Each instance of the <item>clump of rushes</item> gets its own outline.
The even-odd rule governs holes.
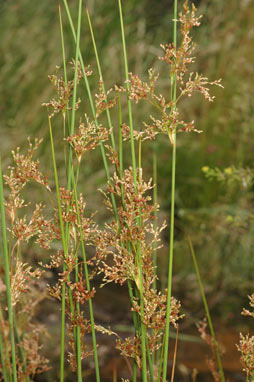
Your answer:
[[[129,139],[133,142],[136,138],[140,143],[146,140],[154,140],[157,134],[161,133],[165,134],[169,137],[172,147],[171,210],[168,280],[167,303],[166,320],[164,338],[164,346],[161,355],[163,358],[163,381],[166,381],[168,350],[169,328],[171,309],[172,270],[173,262],[174,232],[174,205],[175,185],[176,163],[176,134],[180,132],[195,132],[200,133],[201,131],[195,128],[194,121],[186,122],[181,119],[178,103],[184,96],[191,97],[195,91],[201,93],[210,103],[215,99],[210,94],[209,86],[214,85],[222,87],[220,79],[211,82],[201,74],[197,73],[189,72],[189,65],[195,61],[195,57],[192,55],[195,47],[190,34],[192,27],[200,25],[200,20],[202,16],[196,16],[196,9],[193,4],[190,10],[187,0],[183,6],[183,11],[179,13],[179,18],[177,19],[177,1],[175,0],[174,7],[174,41],[172,44],[160,45],[164,51],[164,56],[158,58],[170,66],[170,84],[169,97],[165,97],[157,91],[156,86],[159,74],[158,75],[152,67],[148,72],[149,82],[142,81],[137,74],[130,73],[126,81],[128,86],[125,88],[116,86],[117,92],[127,92],[128,98],[136,103],[143,101],[148,102],[160,112],[160,119],[150,115],[151,124],[144,123],[144,127],[143,131],[138,131],[123,123],[122,132],[124,139]],[[181,40],[178,48],[176,38],[176,21],[180,23]]]
[[[116,95],[111,96],[112,90],[105,90],[91,21],[87,12],[100,77],[98,94],[92,99],[88,79],[92,72],[85,67],[79,46],[81,22],[82,4],[79,0],[78,25],[75,33],[67,2],[63,0],[76,45],[75,59],[71,63],[75,75],[68,81],[65,60],[63,31],[60,11],[60,25],[63,55],[64,79],[56,73],[49,77],[56,91],[57,96],[43,105],[47,107],[57,205],[53,207],[51,220],[43,216],[44,205],[37,203],[28,222],[26,215],[22,217],[18,211],[27,206],[20,193],[28,182],[34,181],[51,193],[48,181],[39,170],[39,162],[32,159],[41,141],[30,142],[26,157],[18,150],[13,153],[15,165],[5,179],[10,191],[6,205],[10,218],[10,234],[12,241],[9,252],[4,258],[10,268],[10,281],[7,296],[13,310],[19,304],[25,317],[35,302],[22,307],[23,296],[32,296],[35,282],[43,274],[41,269],[33,269],[22,261],[21,244],[32,239],[44,249],[50,249],[52,241],[57,241],[58,250],[52,254],[50,262],[42,266],[47,269],[58,269],[58,282],[47,289],[51,296],[61,301],[61,327],[60,382],[65,380],[65,340],[67,323],[69,336],[69,364],[77,372],[78,382],[83,380],[82,360],[93,353],[96,373],[96,382],[100,381],[95,331],[117,336],[116,345],[122,355],[133,358],[133,382],[137,380],[139,370],[143,382],[167,379],[169,328],[170,323],[178,329],[178,321],[182,316],[180,312],[180,303],[171,295],[174,235],[174,206],[176,159],[176,132],[201,132],[194,127],[194,121],[186,122],[181,119],[178,103],[183,96],[190,97],[197,90],[209,101],[214,101],[208,90],[210,85],[222,86],[220,80],[211,82],[201,74],[188,72],[190,64],[194,62],[193,51],[195,46],[190,35],[192,27],[199,26],[201,16],[197,17],[194,5],[190,9],[186,1],[178,18],[182,38],[178,48],[176,38],[177,0],[174,9],[174,43],[162,45],[165,56],[158,58],[170,66],[170,83],[169,96],[165,97],[157,91],[158,75],[153,68],[149,70],[149,82],[143,82],[137,74],[128,73],[128,66],[121,1],[117,1],[119,5],[125,72],[125,86],[115,86]],[[156,135],[162,133],[169,137],[173,152],[171,201],[170,246],[167,290],[156,290],[157,271],[154,255],[161,246],[160,233],[165,227],[165,222],[160,227],[154,218],[159,210],[158,202],[153,203],[150,195],[154,186],[152,179],[146,181],[142,169],[142,145],[145,140],[155,141]],[[9,318],[9,330],[5,316],[1,313],[1,321],[0,352],[1,360],[5,367],[4,374],[5,382],[11,382],[11,372],[15,381],[15,369],[20,381],[26,381],[35,374],[47,370],[47,361],[38,355],[38,343],[39,329],[31,326],[30,322],[22,326],[22,334],[14,322]],[[95,323],[93,314],[92,299],[96,298],[95,289],[90,286],[90,282],[95,273],[103,275],[102,285],[113,282],[121,286],[127,282],[135,334],[123,340],[119,335]],[[86,203],[82,195],[78,193],[78,181],[83,156],[99,147],[101,151],[108,187],[104,194],[106,206],[113,215],[112,220],[99,229],[93,220],[93,215],[86,217]],[[52,128],[53,117],[59,113],[63,114],[64,138],[69,153],[65,157],[67,186],[63,187],[59,183]],[[143,100],[148,102],[159,111],[159,117],[151,116],[151,123],[145,123],[142,131],[135,130],[133,120],[131,102],[137,103]],[[81,101],[77,96],[77,87],[83,78],[85,82],[93,118],[86,116],[77,123],[76,112]],[[116,148],[109,110],[117,106],[119,110],[119,144]],[[132,165],[125,170],[123,166],[123,140],[130,140]],[[122,121],[122,93],[128,96],[129,125]],[[85,333],[92,333],[93,349],[86,348],[84,340]],[[95,256],[88,260],[86,254],[86,245],[95,246]],[[97,121],[105,110],[109,127],[104,126]],[[7,346],[9,331],[12,345],[14,344],[14,331],[18,346]],[[87,303],[89,307],[89,318],[85,317],[83,306]],[[110,176],[108,158],[116,171]],[[0,283],[0,294],[5,290],[4,285]],[[136,142],[138,142],[138,158],[136,158]],[[14,365],[16,352],[18,366]],[[30,335],[24,332],[29,327]],[[34,351],[28,354],[30,346]],[[13,360],[13,373],[10,367]],[[91,270],[89,275],[88,264]]]
[[[112,193],[116,196],[116,200],[123,203],[117,208],[118,214],[118,221],[114,220],[110,223],[105,224],[105,230],[100,232],[96,242],[97,258],[99,272],[104,272],[103,285],[113,282],[122,286],[128,280],[132,282],[139,295],[133,297],[132,308],[147,329],[147,336],[148,348],[151,355],[162,346],[163,331],[165,326],[166,310],[166,302],[167,298],[165,292],[159,292],[153,288],[154,281],[157,277],[152,261],[153,248],[160,249],[160,233],[165,227],[165,222],[162,226],[155,229],[152,223],[154,211],[158,209],[158,205],[151,205],[151,198],[147,193],[152,187],[152,178],[147,183],[143,179],[141,169],[137,169],[138,179],[137,188],[135,189],[133,178],[133,168],[125,169],[121,180],[115,173],[108,185],[105,201],[107,207],[113,214],[113,210],[109,195]],[[134,358],[141,370],[142,364],[141,339],[139,333],[134,337],[130,337],[123,340],[117,339],[117,347],[123,355]],[[170,320],[175,326],[179,318],[180,303],[172,297],[171,302],[171,315]],[[141,289],[140,280],[140,274],[137,265],[137,257],[138,245],[140,249],[142,265],[142,279],[143,277],[142,289],[144,304],[143,312],[141,311],[140,300],[140,293]],[[139,219],[141,224],[136,224]],[[152,335],[149,330],[153,330]],[[108,261],[111,257],[112,261]]]

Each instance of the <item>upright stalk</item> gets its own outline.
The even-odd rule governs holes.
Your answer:
[[[170,320],[171,306],[172,284],[173,255],[174,239],[174,221],[175,199],[175,184],[176,162],[176,132],[174,129],[173,134],[172,157],[171,180],[171,205],[170,228],[170,234],[169,253],[168,276],[167,306],[166,313],[166,321],[164,338],[163,359],[163,369],[162,382],[166,382],[167,376],[168,353]],[[173,38],[175,47],[176,49],[177,43],[177,0],[174,0],[174,19]],[[174,74],[171,78],[171,99],[175,105],[176,100],[176,77]]]
[[[102,73],[99,57],[95,39],[94,36],[92,25],[89,13],[88,8],[86,8],[87,15],[89,27],[91,35],[94,51],[96,59],[97,66],[100,78],[102,85],[103,92],[106,94],[103,78]],[[111,131],[110,137],[111,139],[111,143],[114,150],[115,148],[115,143],[112,126],[111,118],[110,113],[108,108],[106,109],[106,113],[108,124],[108,126]]]
[[[136,260],[137,266],[139,273],[139,292],[140,300],[141,322],[140,324],[141,328],[141,341],[142,363],[142,381],[145,382],[147,381],[147,371],[146,348],[146,328],[143,323],[144,311],[143,283],[142,260],[140,246],[137,242],[137,251]],[[135,152],[135,148],[133,130],[133,122],[131,102],[128,96],[128,110],[130,130],[131,152],[133,172],[133,178],[135,189],[137,186],[137,173]],[[123,18],[121,0],[118,0],[119,11],[121,28],[122,42],[124,62],[125,75],[127,92],[127,97],[129,94],[130,87],[129,82],[128,65],[126,45],[125,38]]]
[[[81,246],[81,250],[83,259],[83,263],[85,276],[87,291],[90,292],[91,290],[89,275],[87,264],[87,260],[84,240],[79,209],[77,191],[77,185],[76,187],[77,182],[74,178],[74,170],[72,170],[73,179],[72,180],[73,187],[74,193],[74,197],[76,206],[78,223],[80,228],[79,229]],[[100,382],[100,378],[99,365],[98,359],[97,344],[96,339],[95,326],[92,301],[91,299],[88,300],[89,312],[91,327],[92,338],[94,357],[95,368],[96,378],[96,382]]]
[[[76,42],[75,61],[72,104],[71,115],[71,120],[69,128],[69,134],[74,134],[75,124],[76,109],[77,91],[77,86],[78,64],[80,40],[81,23],[82,7],[82,0],[79,0],[78,14],[77,35]],[[77,370],[78,382],[82,382],[82,372],[81,353],[81,349],[80,326],[76,326],[78,327],[73,329],[73,335],[74,335],[77,364]],[[71,191],[72,183],[73,172],[72,163],[73,151],[71,146],[69,146],[69,156],[67,170],[67,189]],[[66,87],[67,85],[67,75],[66,68],[65,49],[61,13],[59,4],[60,31],[61,33],[62,50],[64,70],[64,76]],[[68,249],[69,246],[69,239],[70,233],[69,226],[70,225],[66,224],[65,229],[65,244]],[[71,309],[72,317],[75,309],[72,298],[71,290],[69,290]],[[76,280],[78,277],[78,260],[75,269]],[[76,309],[79,314],[80,311],[80,307],[78,302],[76,305]],[[64,114],[64,129],[66,122],[66,117]]]
[[[7,359],[7,353],[5,350],[6,348],[4,339],[2,336],[2,334],[0,334],[0,355],[2,367],[2,371],[4,380],[4,382],[9,382],[9,379],[7,375],[6,365],[6,361],[5,356]],[[2,327],[3,323],[3,316],[1,306],[0,307],[0,324]],[[2,248],[1,249],[2,251]]]
[[[156,147],[154,147],[153,152],[153,183],[154,187],[153,188],[153,204],[156,205],[157,205],[158,200],[158,196],[157,177],[157,152]],[[157,256],[156,243],[154,244],[153,259],[153,265],[156,270],[157,266]],[[154,213],[154,218],[155,218],[154,222],[154,226],[155,230],[157,230],[158,224],[158,216],[157,209]],[[157,285],[156,278],[154,278],[153,287],[156,290]]]
[[[62,18],[61,7],[59,3],[59,18],[60,30],[61,40],[62,58],[63,64],[64,76],[65,86],[67,86],[67,73],[66,62],[64,37],[63,28]],[[64,137],[66,137],[66,115],[69,123],[69,118],[68,110],[66,110],[66,111],[63,115],[63,122],[64,126],[63,127],[64,133]],[[66,145],[66,141],[64,144],[64,154],[65,168],[67,168],[67,160]]]
[[[53,137],[50,117],[48,118],[49,124],[50,139],[51,145],[52,157],[54,172],[55,182],[57,197],[58,212],[60,225],[61,235],[63,247],[64,254],[64,258],[66,258],[68,254],[68,248],[66,244],[66,240],[65,233],[64,224],[62,216],[62,212],[60,194],[59,185],[55,155]],[[66,303],[65,299],[66,295],[66,285],[63,281],[62,288],[62,301],[61,310],[62,308],[61,315],[61,333],[60,356],[60,382],[64,382],[64,355],[65,333],[65,307]],[[66,265],[63,261],[63,272],[67,271],[66,270]]]
[[[123,175],[123,147],[122,126],[122,111],[120,95],[119,93],[118,98],[118,113],[119,141],[118,145],[119,157],[119,168],[120,178],[122,181]],[[135,335],[137,335],[139,331],[138,319],[136,311],[132,311],[132,316],[134,325]],[[131,306],[132,308],[133,306],[133,292],[131,282],[131,280],[127,280],[128,289]],[[132,378],[133,382],[136,382],[137,376],[137,365],[136,360],[134,360],[133,367],[133,374]],[[125,208],[124,191],[123,185],[121,182],[121,199],[123,208]]]
[[[77,81],[78,67],[78,63],[80,48],[79,49],[80,43],[80,34],[81,26],[82,4],[82,0],[79,0],[78,19],[77,33],[76,42],[75,62],[74,79],[73,92],[72,101],[71,120],[70,131],[70,135],[74,135],[75,121],[76,110],[77,90]],[[68,185],[67,187],[69,191],[71,187],[71,183],[72,175],[71,177],[72,167],[72,157],[73,151],[71,145],[69,148],[69,152],[68,173]]]
[[[85,69],[84,63],[81,52],[79,49],[79,57],[82,71],[88,96],[89,101],[91,110],[96,126],[97,128],[98,126],[98,121],[97,121],[95,109],[91,92]],[[105,150],[102,142],[99,143],[103,162],[106,175],[107,181],[110,182],[110,176],[106,155]],[[72,19],[70,12],[69,7],[66,0],[62,0],[64,3],[65,8],[67,15],[70,27],[71,28],[74,40],[76,43],[76,35]],[[116,205],[115,198],[114,194],[111,193],[111,199],[114,212],[115,215],[117,215],[117,210]],[[111,141],[114,141],[114,138],[111,138]]]
[[[7,299],[8,312],[9,326],[9,331],[11,346],[12,363],[13,377],[13,382],[17,382],[17,370],[16,363],[15,340],[14,329],[13,318],[13,314],[11,296],[11,285],[10,280],[9,261],[6,230],[5,211],[4,203],[3,182],[2,171],[1,156],[0,159],[0,198],[1,220],[2,231],[3,249],[4,266],[5,276],[5,280]]]
[[[206,297],[204,290],[203,285],[200,274],[193,246],[190,237],[188,237],[189,244],[195,269],[199,284],[199,286],[203,302],[205,309],[209,327],[212,336],[216,357],[218,366],[221,379],[222,382],[225,382],[225,379],[222,364],[220,355],[217,342],[216,339],[214,330],[210,313]]]

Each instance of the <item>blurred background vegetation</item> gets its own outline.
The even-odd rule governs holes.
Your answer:
[[[174,295],[182,300],[183,309],[187,317],[201,318],[204,314],[186,236],[190,235],[194,244],[207,294],[214,316],[222,318],[229,326],[240,319],[240,312],[243,305],[247,306],[247,295],[253,293],[254,269],[254,215],[253,210],[254,192],[253,152],[254,142],[254,99],[253,95],[254,55],[254,8],[252,0],[202,0],[194,2],[203,16],[201,26],[193,31],[197,47],[195,52],[196,62],[193,66],[193,71],[198,70],[211,80],[222,78],[224,89],[211,89],[216,101],[207,105],[198,95],[186,100],[181,105],[182,115],[187,120],[195,120],[197,129],[203,130],[202,134],[178,134],[176,210],[176,232],[174,278]],[[40,105],[51,98],[53,90],[47,76],[54,73],[56,65],[62,66],[62,58],[57,1],[0,0],[0,123],[1,135],[0,146],[5,168],[11,163],[10,151],[17,146],[25,147],[27,136],[45,138],[40,150],[40,161],[51,182],[54,176],[47,160],[50,156],[47,117],[47,111]],[[159,44],[172,41],[172,1],[164,0],[124,0],[124,10],[130,70],[146,80],[148,69],[153,65],[160,74],[158,83],[162,93],[168,93],[168,67],[156,58],[163,54]],[[123,83],[123,68],[117,0],[87,0],[107,88]],[[160,218],[169,220],[170,202],[170,171],[171,149],[167,139],[159,138],[157,142],[158,162],[158,182],[160,210]],[[81,174],[81,185],[91,210],[100,209],[101,197],[93,192],[105,183],[100,156],[96,152],[84,161]],[[91,84],[94,94],[98,89],[98,76],[85,11],[82,22],[81,47],[86,65],[90,64],[92,71]],[[73,56],[75,49],[65,13],[62,6],[66,51],[69,62]],[[163,284],[168,252],[168,229],[163,234],[164,248],[159,256],[159,269]],[[142,121],[148,121],[151,111],[147,105],[140,103],[135,109],[135,126],[140,126]],[[150,144],[144,145],[143,165],[147,179],[152,175],[152,156]],[[82,82],[79,88],[81,100],[80,116],[86,112],[90,115],[85,88]],[[54,127],[60,145],[63,135],[60,118],[55,120]],[[77,0],[68,1],[75,21]],[[63,160],[59,152],[59,166]]]

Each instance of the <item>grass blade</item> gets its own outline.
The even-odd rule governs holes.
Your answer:
[[[213,326],[209,309],[205,293],[198,266],[197,261],[192,243],[192,242],[189,236],[188,238],[190,249],[192,256],[195,269],[199,284],[199,286],[203,302],[204,305],[207,318],[209,327],[213,340],[214,347],[216,355],[217,361],[218,366],[222,382],[225,382],[225,379],[222,364],[220,355],[217,343]]]
[[[64,256],[67,257],[68,252],[68,248],[66,244],[65,230],[62,216],[62,212],[60,196],[59,184],[57,170],[55,155],[54,144],[52,130],[51,121],[50,117],[48,117],[50,137],[52,157],[54,172],[55,182],[57,197],[58,212],[61,232],[62,244],[63,244]],[[63,281],[62,290],[62,303],[61,310],[62,308],[61,317],[61,342],[60,349],[61,347],[60,354],[60,382],[64,382],[64,355],[65,333],[65,305],[66,285]],[[66,272],[66,265],[64,261],[63,266],[63,271]]]
[[[11,287],[9,267],[9,259],[7,241],[5,213],[4,201],[3,184],[2,167],[1,156],[0,158],[0,198],[1,220],[2,231],[3,249],[4,266],[5,276],[5,281],[7,298],[8,314],[9,324],[9,328],[11,347],[12,362],[13,378],[13,382],[17,382],[16,354],[15,349],[15,342],[14,329],[13,314],[11,298]]]
[[[174,234],[174,220],[175,198],[175,185],[176,163],[176,133],[174,130],[173,135],[173,148],[172,159],[171,182],[171,204],[170,227],[170,234],[169,253],[168,276],[168,284],[167,301],[166,320],[164,349],[163,360],[163,372],[162,381],[166,382],[167,376],[168,351],[169,339],[170,316],[171,308],[172,279],[173,261]],[[173,31],[174,38],[174,42],[175,48],[177,45],[177,0],[174,0],[174,33]],[[171,79],[171,99],[174,103],[176,100],[176,75]]]
[[[104,93],[106,94],[103,78],[102,73],[100,62],[97,49],[96,42],[94,36],[92,25],[89,13],[88,8],[86,8],[87,15],[89,27],[91,35],[94,51],[96,59],[97,66],[100,78],[100,80],[102,83],[102,88]],[[111,136],[111,143],[114,150],[115,148],[115,143],[112,125],[110,113],[108,108],[106,109],[106,113],[108,124],[108,126],[111,131],[110,138]]]

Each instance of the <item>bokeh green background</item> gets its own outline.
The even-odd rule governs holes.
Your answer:
[[[253,84],[254,72],[254,5],[252,0],[204,0],[194,2],[203,16],[201,26],[192,32],[197,45],[195,53],[196,61],[192,69],[201,72],[211,80],[222,78],[224,89],[211,89],[216,101],[208,104],[198,95],[182,102],[181,111],[184,118],[190,121],[194,119],[202,134],[179,134],[177,144],[176,209],[176,232],[174,274],[174,293],[182,302],[187,318],[193,315],[202,316],[202,305],[186,236],[190,235],[194,245],[209,302],[214,315],[230,325],[241,320],[240,313],[242,305],[247,305],[247,295],[254,291],[254,264],[253,186],[254,108]],[[50,155],[47,119],[47,112],[40,104],[48,101],[54,92],[47,76],[54,73],[56,65],[62,66],[62,59],[58,10],[58,1],[48,0],[1,0],[0,5],[0,128],[1,134],[0,147],[5,169],[11,161],[11,151],[17,146],[25,147],[27,136],[45,138],[39,152],[41,165],[52,182],[53,174],[48,159]],[[146,79],[148,69],[153,65],[160,73],[158,84],[162,93],[168,93],[168,68],[156,58],[163,54],[159,44],[172,41],[172,1],[142,0],[123,0],[129,63],[129,70]],[[87,0],[107,88],[123,83],[123,64],[117,1]],[[159,202],[161,206],[160,219],[169,221],[171,147],[164,137],[157,140]],[[99,154],[93,153],[83,164],[81,171],[81,187],[86,196],[90,210],[101,209],[101,198],[96,196],[94,190],[102,186],[105,182]],[[94,73],[90,80],[94,94],[98,88],[98,76],[85,11],[82,20],[81,47],[86,65],[90,65]],[[212,168],[232,169],[233,176],[222,177],[224,181],[208,180],[201,169],[205,166]],[[66,52],[69,61],[73,56],[75,49],[65,13],[62,6]],[[163,233],[164,248],[159,256],[159,270],[163,284],[166,274],[168,230]],[[143,150],[143,166],[147,178],[152,175],[152,152],[150,144],[146,143]],[[135,110],[135,123],[138,128],[143,120],[148,121],[152,112],[149,106],[140,104]],[[78,90],[82,103],[79,113],[90,112],[85,89],[83,82]],[[60,148],[63,136],[60,118],[56,118],[54,127]],[[240,176],[234,176],[234,168],[251,169],[247,181],[243,169]],[[70,0],[69,4],[75,21],[78,1]],[[58,157],[59,168],[63,161],[60,151]]]

